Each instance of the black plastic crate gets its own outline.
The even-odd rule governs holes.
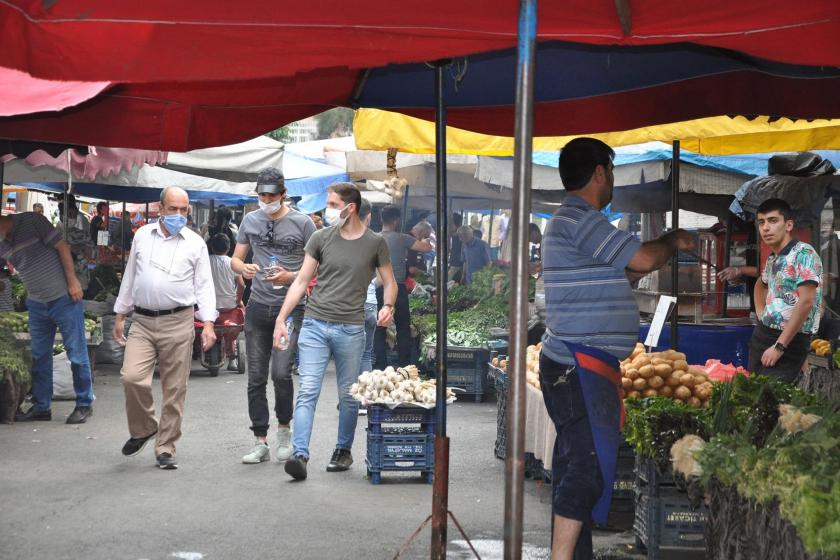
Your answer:
[[[459,400],[473,400],[480,403],[484,398],[484,394],[490,387],[486,379],[490,356],[490,350],[485,348],[469,347],[448,347],[446,351],[447,369],[447,386],[462,390],[458,396]],[[430,358],[429,365],[433,370],[436,362],[434,347],[427,347],[426,354]]]
[[[427,409],[419,407],[398,407],[391,409],[382,405],[373,405],[368,408],[368,431],[373,434],[404,432],[418,432],[434,434],[436,422],[435,408]]]
[[[658,496],[660,487],[673,487],[675,484],[671,470],[665,471],[661,471],[652,459],[637,456],[635,460],[635,466],[638,489],[644,493],[651,496]]]
[[[494,453],[497,458],[504,460],[506,452],[506,407],[507,385],[507,376],[505,372],[493,366],[489,366],[488,372],[488,377],[492,377],[494,381],[496,393],[497,413],[497,425],[496,438],[494,446]]]
[[[704,532],[708,517],[708,511],[705,505],[695,510],[687,496],[674,487],[662,486],[659,490],[659,497],[653,497],[640,492],[637,496],[633,530],[637,546],[647,549],[647,560],[659,560],[664,552],[671,553],[705,551],[705,539]]]
[[[372,484],[380,484],[382,472],[420,472],[427,483],[432,483],[434,467],[434,434],[425,433],[403,434],[375,434],[368,431],[367,438],[367,473]]]
[[[636,488],[635,458],[621,457],[620,454],[617,462],[612,497],[614,503],[623,500],[627,500],[632,504]]]

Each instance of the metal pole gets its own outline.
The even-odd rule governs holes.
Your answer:
[[[5,163],[0,160],[0,204],[3,204],[0,207],[0,215],[2,215],[5,208],[4,183],[4,169]]]
[[[150,214],[149,206],[149,202],[146,202],[145,205],[145,221],[147,225],[149,222],[149,212]]]
[[[537,8],[537,0],[521,0],[519,16],[516,100],[514,171],[512,199],[512,241],[510,327],[509,342],[507,413],[507,443],[505,465],[506,482],[505,489],[504,559],[517,560],[521,558],[523,537],[524,471],[524,452],[526,400],[526,364],[528,305],[527,296],[529,280],[528,246],[529,240],[529,217],[531,206],[531,186],[534,78]]]
[[[728,212],[726,218],[726,227],[724,241],[724,258],[723,269],[728,268],[730,265],[733,216],[731,212]],[[728,304],[728,282],[719,280],[723,285],[723,297],[721,311],[722,309],[722,317],[725,318],[727,314]],[[712,275],[717,271],[711,271]]]
[[[124,271],[125,265],[125,255],[126,225],[126,203],[127,202],[123,201],[122,206],[122,212],[120,218],[120,226],[121,238],[120,242],[121,254],[121,264]],[[130,219],[128,223],[130,226]]]
[[[672,230],[676,231],[679,227],[679,188],[680,180],[679,176],[680,170],[680,140],[674,140],[672,146],[672,167],[671,171],[672,191],[672,201],[671,205],[672,213]],[[679,302],[677,301],[671,314],[671,329],[670,336],[671,348],[678,350],[678,318]],[[678,250],[672,258],[672,285],[671,296],[678,298],[678,281],[679,271]]]
[[[67,240],[69,228],[69,194],[72,190],[73,183],[72,178],[72,165],[70,149],[65,150],[68,168],[68,177],[67,186],[64,192],[63,201],[64,214],[63,223],[63,230],[64,239]]]
[[[408,202],[410,185],[406,185],[403,196],[402,216],[401,225],[401,232],[405,233],[407,225],[408,215],[407,217],[408,206]]]
[[[446,429],[447,342],[447,277],[445,273],[448,256],[448,249],[446,241],[448,233],[447,197],[446,138],[446,109],[444,101],[444,68],[450,61],[437,61],[435,65],[436,110],[435,115],[436,149],[436,230],[437,241],[436,262],[437,266],[436,281],[437,312],[436,367],[436,425],[432,523],[431,558],[435,560],[446,559],[447,539],[449,452],[449,440]]]

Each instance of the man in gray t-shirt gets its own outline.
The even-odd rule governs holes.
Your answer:
[[[382,228],[381,233],[389,248],[394,274],[398,287],[398,292],[395,304],[394,317],[398,357],[398,364],[389,364],[387,358],[387,346],[386,342],[387,326],[377,328],[375,336],[374,349],[375,365],[376,369],[383,369],[389,365],[397,367],[403,367],[411,364],[410,316],[408,292],[405,283],[408,251],[426,252],[434,250],[432,244],[428,238],[418,239],[411,235],[400,232],[401,210],[395,206],[386,206],[381,211]],[[378,288],[377,293],[378,304],[382,304],[383,298],[382,289]]]
[[[42,214],[26,212],[20,214],[0,217],[0,258],[5,259],[13,265],[27,289],[32,361],[32,409],[16,417],[17,421],[51,420],[53,353],[56,331],[60,329],[71,367],[76,393],[76,407],[67,420],[68,424],[83,424],[92,413],[91,405],[94,398],[90,365],[88,356],[82,302],[82,288],[74,272],[74,264],[69,245]]]
[[[312,220],[307,216],[284,205],[286,190],[282,173],[273,167],[260,172],[257,183],[260,209],[246,214],[239,228],[236,247],[231,262],[231,268],[245,278],[252,280],[251,293],[246,310],[245,336],[248,364],[248,401],[251,429],[256,438],[254,448],[242,458],[243,463],[254,464],[269,460],[270,452],[266,442],[270,417],[266,393],[269,365],[275,393],[275,412],[278,424],[275,452],[275,460],[284,461],[291,456],[291,433],[289,425],[292,419],[294,390],[291,371],[303,314],[303,301],[292,313],[295,323],[291,342],[286,349],[272,350],[274,324],[288,290],[304,260],[304,248],[316,229]],[[253,255],[250,263],[245,262],[250,251]],[[271,266],[272,258],[276,260],[276,269]]]
[[[387,244],[381,235],[371,232],[360,220],[361,193],[352,183],[336,183],[329,187],[325,216],[331,227],[317,231],[306,246],[306,255],[301,269],[290,289],[276,322],[274,340],[275,347],[283,347],[289,336],[284,322],[302,296],[317,270],[317,284],[309,301],[299,339],[300,383],[294,414],[293,456],[285,465],[286,472],[296,479],[306,479],[309,448],[315,409],[327,365],[331,356],[335,361],[339,406],[338,436],[335,450],[327,467],[328,472],[348,470],[353,462],[351,452],[358,416],[358,404],[349,394],[350,387],[358,378],[365,341],[365,304],[367,288],[375,272],[383,279],[385,303],[378,316],[378,325],[387,325],[392,319],[397,290]]]

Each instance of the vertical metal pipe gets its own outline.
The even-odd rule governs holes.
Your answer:
[[[126,203],[127,202],[123,201],[122,206],[122,211],[120,219],[120,226],[121,238],[120,242],[121,254],[121,262],[123,270],[125,266],[125,251],[126,229],[127,223],[130,227],[130,220],[126,221]]]
[[[525,385],[528,307],[527,296],[529,279],[528,256],[529,230],[529,217],[531,206],[531,185],[534,79],[537,8],[537,0],[520,0],[518,35],[514,168],[512,199],[512,225],[509,229],[512,234],[510,329],[509,342],[507,413],[507,441],[505,467],[506,478],[505,493],[504,558],[508,560],[518,560],[522,556],[524,487],[524,456],[526,389]]]
[[[725,227],[726,226],[723,251],[724,253],[724,258],[723,269],[730,267],[732,233],[733,223],[733,216],[731,212],[727,212]],[[723,296],[721,309],[722,311],[721,315],[724,319],[727,315],[728,305],[728,282],[718,279],[716,280],[722,283],[723,287]],[[710,273],[715,274],[714,270]]]
[[[401,225],[401,232],[405,233],[407,225],[408,218],[407,214],[408,210],[408,204],[410,185],[406,185],[403,196],[402,214]]]
[[[5,163],[0,160],[0,204],[3,204],[0,207],[0,215],[2,215],[6,205],[5,203],[4,188],[4,169]]]
[[[64,191],[63,202],[64,213],[63,224],[63,236],[66,241],[68,237],[69,225],[69,195],[72,191],[73,184],[72,169],[72,158],[70,149],[65,150],[68,169],[68,175],[67,186]]]
[[[440,560],[446,559],[448,502],[448,470],[449,462],[446,417],[447,353],[447,282],[446,265],[448,261],[448,246],[446,242],[448,232],[446,166],[446,109],[444,99],[444,68],[450,61],[438,61],[435,65],[436,110],[435,117],[436,149],[436,232],[437,239],[436,256],[437,269],[436,274],[437,319],[436,328],[437,337],[436,342],[436,413],[435,464],[433,493],[431,559]]]
[[[671,226],[673,231],[679,229],[679,220],[680,156],[680,140],[674,140],[672,146],[672,164],[671,173],[672,201],[671,205],[672,213],[672,221]],[[670,336],[671,348],[678,349],[678,316],[679,304],[678,299],[671,316],[671,329]],[[672,261],[672,283],[671,296],[678,298],[678,285],[679,269],[678,252],[675,252]]]
[[[149,207],[150,209],[149,202],[146,202],[145,205],[145,221],[148,225],[149,221],[149,216],[150,212]]]

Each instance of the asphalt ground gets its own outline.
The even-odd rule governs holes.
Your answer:
[[[224,371],[213,379],[195,363],[187,395],[182,438],[178,446],[179,470],[167,471],[157,469],[151,444],[138,457],[124,458],[119,451],[128,436],[118,366],[99,365],[95,382],[94,416],[84,425],[70,426],[63,424],[73,407],[72,401],[55,401],[52,421],[0,425],[0,559],[239,559],[262,558],[330,559],[356,558],[391,559],[431,512],[432,486],[413,473],[383,473],[382,484],[374,485],[365,477],[366,417],[360,417],[353,452],[356,463],[345,473],[324,472],[335,443],[337,422],[335,377],[330,367],[316,413],[307,481],[293,482],[277,462],[243,465],[240,457],[252,447],[244,376]],[[502,558],[504,507],[504,463],[493,456],[496,429],[496,404],[457,402],[448,407],[448,432],[451,439],[449,506],[484,559]],[[525,480],[524,557],[532,560],[549,558],[550,485]],[[627,532],[599,532],[595,540],[600,557],[622,557],[633,537]],[[428,558],[431,535],[427,526],[401,558]],[[472,558],[458,530],[449,523],[449,558]],[[159,384],[155,379],[155,395],[159,406]]]

